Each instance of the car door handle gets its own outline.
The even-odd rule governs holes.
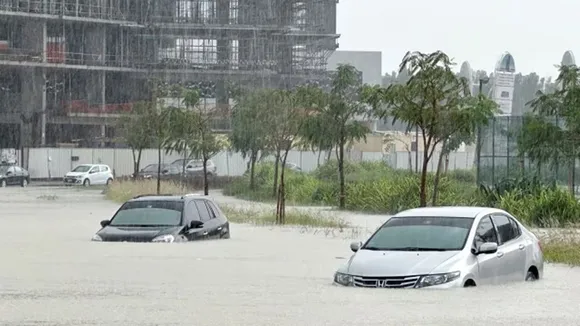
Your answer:
[[[524,250],[525,249],[525,245],[523,244],[521,244],[518,246],[519,250]]]
[[[502,252],[497,252],[497,257],[500,258],[504,256],[504,253]]]

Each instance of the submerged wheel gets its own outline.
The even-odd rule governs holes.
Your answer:
[[[528,282],[533,282],[538,280],[538,278],[536,274],[531,270],[528,270],[527,274],[526,275],[525,281]]]
[[[113,181],[113,179],[109,178],[106,183],[107,186],[111,184]]]
[[[28,183],[28,181],[25,177],[23,180],[22,178],[21,187],[27,187]]]
[[[83,186],[88,187],[90,186],[90,181],[89,179],[85,179],[83,183]]]
[[[6,180],[1,180],[0,183],[0,188],[5,188],[7,185]]]

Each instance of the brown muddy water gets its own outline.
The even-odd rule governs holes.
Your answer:
[[[495,325],[577,325],[580,308],[580,269],[547,264],[544,279],[534,284],[520,283],[504,286],[451,290],[374,290],[336,287],[331,284],[333,271],[350,256],[349,243],[356,235],[346,232],[339,236],[294,229],[232,225],[232,239],[182,244],[91,243],[89,239],[99,227],[100,220],[109,218],[118,206],[103,199],[98,191],[40,187],[0,189],[0,325],[139,325],[277,325],[464,325],[486,322]],[[380,222],[381,217],[349,214],[350,221],[372,229]],[[229,201],[218,193],[215,198],[220,202]]]

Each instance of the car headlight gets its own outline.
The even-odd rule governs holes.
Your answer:
[[[102,238],[97,234],[96,234],[92,237],[91,241],[102,241]]]
[[[334,282],[345,286],[351,286],[354,284],[353,277],[352,275],[336,272],[334,276]]]
[[[458,271],[454,272],[428,275],[422,276],[416,286],[418,288],[439,285],[451,282],[457,279],[462,274]]]
[[[170,243],[174,241],[175,239],[176,238],[172,235],[164,235],[156,237],[151,241],[154,242],[163,242]]]

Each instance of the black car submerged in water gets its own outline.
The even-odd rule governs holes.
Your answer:
[[[134,198],[124,203],[110,220],[101,221],[102,228],[92,237],[92,241],[125,242],[179,242],[214,239],[230,239],[229,221],[210,197],[198,195],[186,195],[182,196],[166,195],[142,195]]]

